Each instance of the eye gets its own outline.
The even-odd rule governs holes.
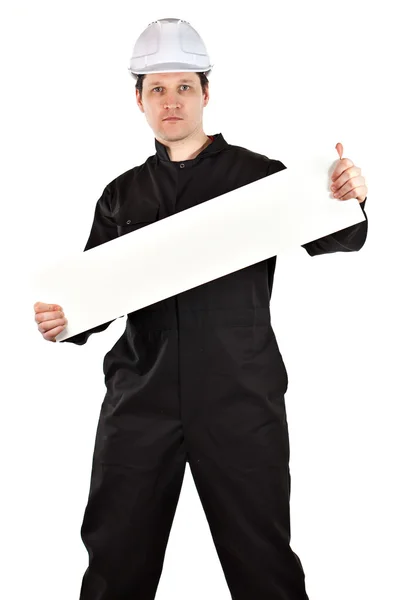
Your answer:
[[[160,86],[153,88],[152,91],[155,92],[156,90],[160,90],[163,89],[162,86]],[[190,89],[190,86],[186,84],[183,84],[179,87],[183,88],[187,88]]]

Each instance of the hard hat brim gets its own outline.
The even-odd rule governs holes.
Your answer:
[[[143,69],[137,70],[132,69],[130,66],[129,69],[133,75],[137,75],[159,73],[184,72],[204,72],[211,71],[212,65],[201,66],[197,65],[189,65],[186,63],[165,63],[161,65],[154,65]]]

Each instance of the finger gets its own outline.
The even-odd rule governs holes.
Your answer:
[[[56,342],[56,341],[55,337],[61,333],[65,328],[65,326],[60,326],[62,327],[57,327],[49,331],[43,335],[43,338],[48,341]]]
[[[353,166],[354,164],[351,160],[347,158],[342,158],[344,159],[339,160],[332,174],[331,178],[333,182],[347,169]]]
[[[360,185],[362,186],[356,188],[342,198],[339,199],[342,200],[351,200],[351,198],[357,198],[357,199],[359,203],[364,202],[365,199],[367,195],[366,189],[365,185]]]
[[[341,201],[344,200],[348,200],[354,198],[361,198],[365,199],[366,195],[366,187],[364,186],[360,186],[353,189],[342,197],[341,197],[337,199]]]
[[[343,145],[341,143],[337,143],[335,147],[339,155],[339,158],[342,159],[343,151]]]
[[[57,311],[53,312],[39,312],[35,314],[35,319],[36,323],[41,323],[58,319],[66,317],[65,316],[63,312],[64,311]]]
[[[47,333],[56,327],[62,326],[63,328],[67,323],[68,322],[65,318],[53,320],[43,322],[38,325],[38,329],[41,334],[43,334]],[[49,337],[53,337],[55,336],[51,336]]]
[[[345,195],[352,192],[355,188],[360,187],[365,185],[365,181],[363,177],[353,177],[344,184],[344,185],[334,192],[334,196],[340,198],[341,198]]]
[[[335,181],[331,186],[331,190],[336,190],[342,187],[346,182],[352,178],[358,177],[361,176],[361,169],[357,167],[353,166],[348,169],[345,170]]]
[[[35,312],[51,311],[62,310],[61,306],[57,304],[50,304],[39,302],[34,303],[34,308]]]

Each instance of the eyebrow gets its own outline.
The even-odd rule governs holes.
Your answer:
[[[192,79],[188,79],[184,78],[186,79],[180,79],[178,83],[194,83],[194,80]],[[158,86],[162,84],[162,82],[158,81],[153,82],[149,83],[149,86]]]

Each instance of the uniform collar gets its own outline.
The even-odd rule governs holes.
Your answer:
[[[221,133],[217,134],[212,134],[214,139],[212,143],[207,146],[195,159],[189,159],[191,160],[195,160],[201,157],[207,156],[219,152],[227,147],[228,145]],[[160,160],[165,161],[172,162],[169,157],[167,147],[155,138],[155,142],[156,154]],[[172,161],[175,162],[181,162],[179,161]],[[188,162],[187,160],[184,162]]]

